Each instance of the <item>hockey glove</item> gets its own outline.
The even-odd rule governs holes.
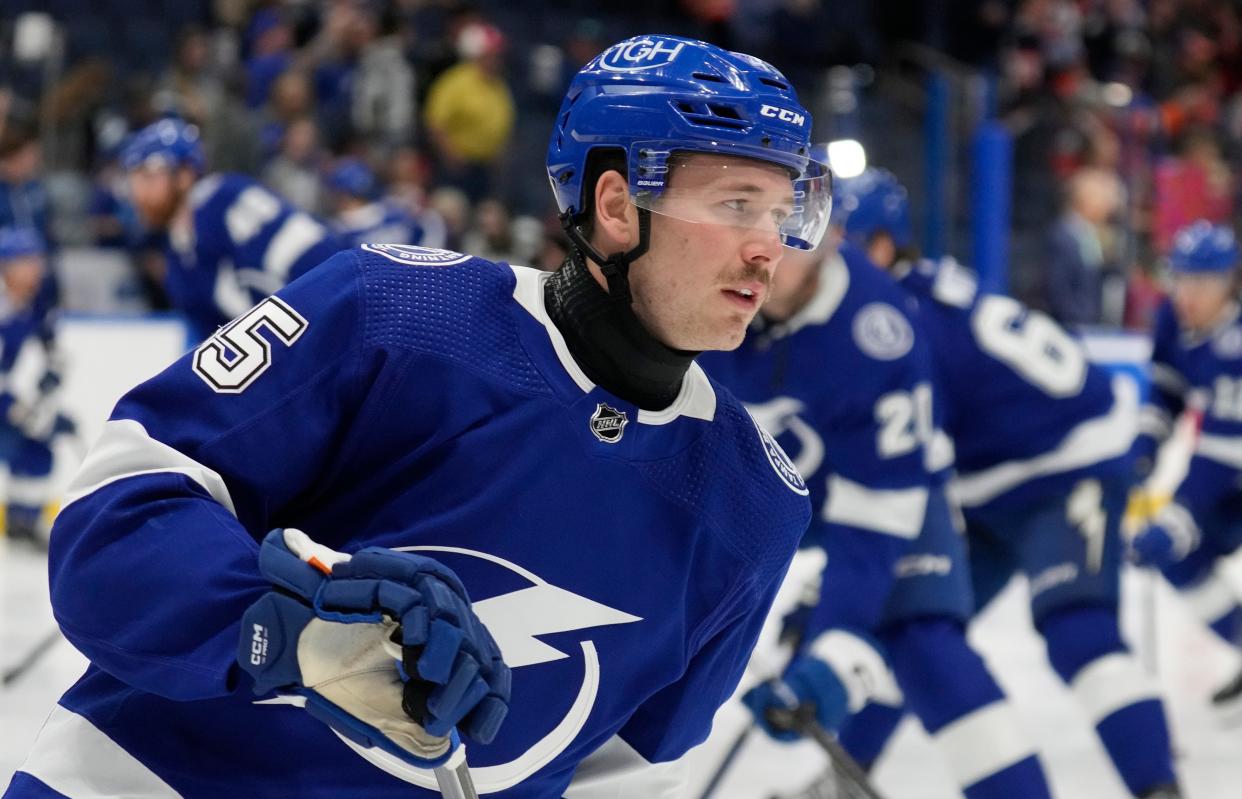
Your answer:
[[[259,568],[277,587],[249,608],[243,618],[238,662],[254,678],[256,695],[275,691],[304,697],[306,710],[342,735],[365,747],[378,747],[419,768],[433,768],[445,762],[458,745],[457,729],[480,744],[492,741],[506,714],[510,693],[510,673],[494,640],[472,610],[465,589],[453,572],[429,557],[368,546],[351,557],[315,543],[299,530],[286,529],[269,532],[260,549]]]
[[[796,658],[787,670],[783,678],[761,683],[743,695],[743,702],[752,712],[758,725],[770,736],[778,741],[789,742],[798,740],[802,734],[792,726],[792,718],[797,717],[813,718],[825,730],[836,731],[845,720],[848,710],[848,700],[845,687],[828,665],[813,656],[803,655]]]
[[[1184,507],[1174,503],[1163,508],[1146,527],[1135,536],[1130,547],[1131,558],[1137,565],[1158,568],[1164,568],[1182,560],[1198,545],[1199,537],[1198,528],[1190,514]]]

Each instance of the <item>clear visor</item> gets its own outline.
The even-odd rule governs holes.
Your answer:
[[[684,221],[771,233],[786,247],[810,251],[818,245],[828,226],[832,203],[831,172],[826,164],[808,158],[800,176],[793,166],[784,166],[774,160],[774,152],[748,148],[732,148],[711,153],[677,152],[655,143],[642,143],[632,150],[630,183],[633,203],[640,208]],[[792,163],[798,159],[783,157]]]

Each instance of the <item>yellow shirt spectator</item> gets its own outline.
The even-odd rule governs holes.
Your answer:
[[[440,75],[430,88],[425,108],[425,122],[441,145],[448,148],[449,154],[468,161],[484,163],[494,161],[508,140],[512,130],[515,114],[513,99],[507,86],[501,78],[486,71],[472,60],[453,66]]]

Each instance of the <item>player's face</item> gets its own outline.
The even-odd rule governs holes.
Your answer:
[[[650,249],[631,266],[630,276],[635,312],[653,335],[672,348],[695,351],[734,349],[742,342],[746,329],[769,292],[776,268],[784,251],[778,225],[792,206],[792,186],[789,173],[781,167],[745,159],[696,154],[686,158],[687,169],[675,170],[669,184],[671,202],[685,205],[652,215]]]
[[[888,233],[881,231],[871,237],[866,250],[868,258],[872,263],[886,270],[892,267],[897,259],[897,249],[892,238]]]
[[[181,201],[178,172],[163,166],[141,166],[132,170],[128,174],[130,196],[141,220],[148,229],[161,230],[168,226]]]
[[[785,253],[771,283],[769,295],[763,306],[763,313],[766,318],[776,321],[784,321],[789,319],[803,307],[813,294],[818,281],[819,268],[825,257],[826,248],[822,245],[813,251],[790,250]]]
[[[3,266],[3,281],[6,294],[11,303],[17,307],[27,307],[33,300],[43,279],[45,265],[43,257],[38,255],[30,255],[11,260]]]
[[[1236,294],[1236,282],[1233,276],[1182,274],[1175,277],[1173,287],[1173,304],[1180,323],[1185,328],[1191,330],[1205,330],[1211,328],[1219,320]]]

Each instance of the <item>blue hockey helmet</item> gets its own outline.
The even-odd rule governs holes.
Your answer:
[[[200,174],[205,170],[205,160],[197,126],[175,118],[164,118],[139,131],[125,147],[121,159],[123,168],[130,170],[147,165],[166,166],[172,168],[187,166]]]
[[[843,229],[845,238],[857,246],[865,247],[876,233],[887,233],[898,248],[906,248],[912,243],[913,235],[907,190],[891,172],[877,168],[868,168],[854,178],[839,181],[832,222]]]
[[[380,196],[380,184],[373,170],[359,158],[346,158],[340,160],[328,174],[326,182],[329,188],[338,192],[362,199],[373,200]]]
[[[1214,225],[1206,220],[1199,220],[1179,229],[1175,235],[1169,257],[1169,264],[1175,272],[1203,274],[1211,273],[1226,274],[1234,270],[1241,258],[1234,231],[1227,225]]]
[[[43,256],[46,252],[46,245],[44,239],[35,228],[27,226],[0,227],[0,264],[4,264],[10,261],[29,256]]]
[[[686,164],[673,153],[703,153],[746,158],[778,165],[789,171],[794,188],[787,207],[774,214],[758,214],[735,222],[745,227],[776,225],[784,245],[800,249],[814,249],[826,228],[831,208],[831,175],[826,164],[815,160],[810,153],[811,117],[784,76],[764,61],[699,41],[667,35],[647,35],[630,38],[611,46],[576,73],[562,104],[547,152],[547,172],[570,237],[586,203],[584,180],[589,154],[598,149],[615,149],[625,154],[630,195],[638,208],[702,222],[708,220],[683,216],[660,200],[670,198],[670,175]]]

